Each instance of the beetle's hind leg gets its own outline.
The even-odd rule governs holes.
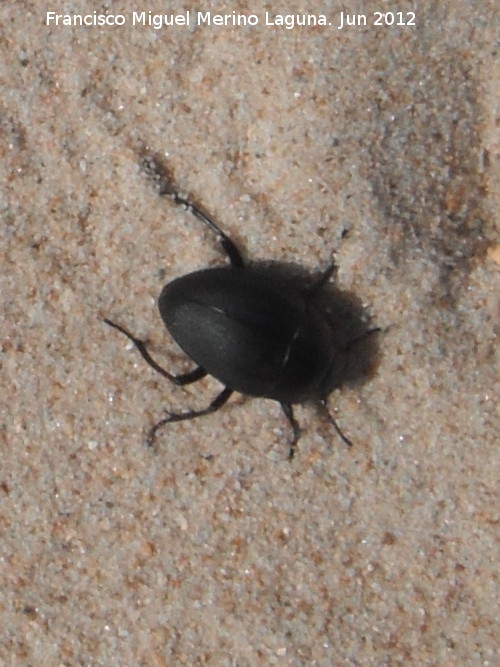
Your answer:
[[[296,450],[296,446],[301,434],[301,430],[299,425],[293,413],[293,409],[291,404],[285,403],[280,403],[282,409],[292,428],[292,440],[289,449],[288,460],[291,461],[295,454]]]
[[[144,341],[137,338],[121,326],[106,318],[105,317],[104,322],[122,333],[132,341],[144,359],[152,368],[175,384],[180,386],[192,383],[204,377],[207,373],[203,368],[198,367],[189,372],[177,375],[174,375],[170,373],[157,364],[148,352]]]
[[[177,205],[184,207],[188,210],[213,232],[215,233],[224,251],[228,257],[232,266],[236,268],[244,268],[244,263],[240,251],[230,237],[207,215],[194,204],[190,201],[180,196],[174,183],[168,168],[158,156],[147,153],[143,155],[142,165],[146,172],[158,182],[160,195],[165,196],[170,196]]]
[[[214,412],[221,408],[227,401],[233,392],[231,389],[226,387],[218,394],[206,408],[199,410],[192,410],[187,412],[168,414],[169,415],[156,423],[149,431],[146,443],[149,447],[153,445],[158,430],[168,423],[188,420],[203,416]]]
[[[181,197],[176,193],[169,193],[177,205],[183,206],[215,233],[224,251],[227,255],[232,266],[236,268],[244,268],[244,263],[240,251],[230,237],[222,231],[220,227],[215,222],[192,203]]]
[[[332,254],[331,259],[329,264],[312,283],[305,291],[308,296],[313,296],[321,291],[332,276],[336,279],[338,271],[338,266],[335,260],[335,250]],[[342,231],[341,238],[343,239],[347,237],[349,233],[349,229],[345,229]]]

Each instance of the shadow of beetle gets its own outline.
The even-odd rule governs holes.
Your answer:
[[[158,182],[160,194],[169,196],[175,203],[190,212],[216,236],[229,261],[229,265],[199,270],[175,279],[164,286],[158,301],[161,318],[174,339],[197,366],[190,372],[175,375],[162,368],[151,356],[144,341],[137,338],[122,326],[106,318],[104,322],[129,338],[149,365],[173,383],[181,386],[196,382],[209,374],[225,385],[223,390],[203,409],[168,414],[149,429],[147,444],[152,445],[160,428],[169,423],[196,418],[218,411],[235,391],[251,396],[267,398],[278,401],[292,429],[288,458],[293,459],[301,430],[293,413],[293,405],[313,400],[318,404],[345,444],[352,444],[328,410],[326,400],[331,391],[345,384],[359,382],[366,374],[366,366],[371,367],[378,348],[373,334],[380,329],[366,327],[360,302],[354,295],[327,284],[337,268],[333,260],[320,275],[314,278],[301,267],[275,262],[246,264],[237,246],[201,208],[179,195],[166,166],[156,156],[146,155],[143,161],[144,170]]]

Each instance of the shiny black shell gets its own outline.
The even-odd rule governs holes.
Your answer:
[[[250,267],[242,268],[228,266],[197,271],[173,280],[162,289],[158,304],[162,319],[175,340],[192,360],[230,389],[249,395],[270,398],[288,404],[325,397],[333,369],[337,363],[337,350],[333,344],[331,326],[306,292],[301,292],[290,282],[271,276],[262,270]]]

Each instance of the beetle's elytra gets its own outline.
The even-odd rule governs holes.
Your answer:
[[[161,194],[169,194],[175,203],[186,208],[216,235],[229,260],[230,265],[200,270],[175,279],[163,288],[158,303],[160,314],[167,328],[177,343],[197,365],[193,371],[179,375],[174,375],[160,367],[149,354],[144,343],[121,326],[107,319],[106,323],[120,331],[130,339],[150,366],[177,385],[182,385],[197,381],[208,374],[220,381],[225,387],[205,409],[169,414],[150,429],[147,441],[151,446],[159,428],[168,423],[194,418],[214,412],[224,405],[234,390],[255,397],[266,397],[279,402],[292,428],[293,435],[289,451],[289,459],[293,458],[300,431],[291,405],[313,399],[325,406],[326,395],[339,384],[347,346],[340,348],[332,333],[334,325],[316,303],[316,298],[335,269],[333,262],[312,285],[299,289],[296,283],[258,267],[247,266],[234,242],[222,231],[216,223],[191,202],[179,196],[173,189],[164,167],[154,158],[148,156],[145,166],[160,182]],[[350,441],[341,431],[332,416],[327,415],[345,443],[351,445]]]

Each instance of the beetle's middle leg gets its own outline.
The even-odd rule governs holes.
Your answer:
[[[287,403],[280,403],[282,409],[290,424],[292,428],[292,440],[289,449],[288,460],[291,461],[295,455],[296,447],[298,441],[300,437],[301,431],[298,423],[294,416],[293,411],[292,405]]]
[[[132,341],[144,359],[152,368],[175,384],[180,386],[192,383],[206,376],[207,372],[202,368],[198,367],[189,372],[177,375],[174,375],[170,373],[157,364],[148,352],[144,341],[137,338],[121,326],[106,318],[105,317],[104,322],[121,332]]]
[[[157,431],[166,424],[169,423],[192,419],[206,415],[214,412],[221,408],[227,401],[233,392],[233,390],[226,387],[212,400],[208,407],[198,410],[192,410],[180,413],[172,413],[155,424],[150,430],[146,442],[148,446],[153,446]]]

